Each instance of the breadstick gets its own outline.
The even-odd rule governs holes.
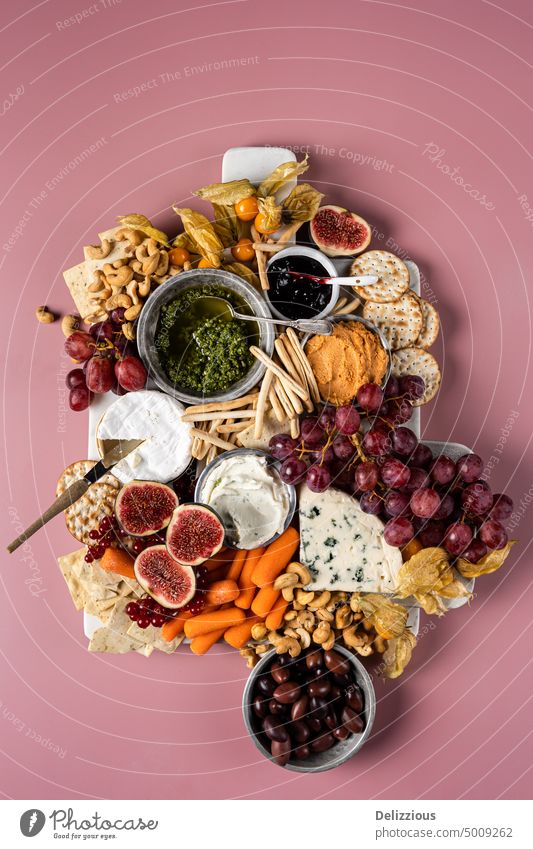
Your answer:
[[[290,419],[290,433],[291,437],[295,439],[299,436],[300,432],[300,426],[299,419]]]
[[[289,374],[296,380],[302,383],[303,387],[308,389],[307,382],[305,375],[298,371],[291,358],[289,352],[290,345],[282,335],[275,340],[275,348],[279,358]],[[304,402],[307,412],[312,412],[314,408],[312,400],[310,397]],[[295,408],[293,397],[289,394]]]
[[[280,382],[293,410],[296,415],[302,414],[304,410],[304,407],[301,400],[296,395],[289,386],[286,385],[285,386],[281,380]]]
[[[339,298],[334,308],[333,313],[334,314],[338,314],[342,312],[344,308],[348,301],[348,298],[343,296]]]
[[[283,408],[288,419],[292,419],[296,417],[296,412],[292,406],[290,399],[285,390],[285,388],[280,380],[276,378],[275,385],[275,389],[281,404]]]
[[[274,375],[268,368],[261,383],[257,407],[254,428],[254,438],[259,439],[263,430],[265,409],[269,391]]]
[[[288,374],[260,349],[255,346],[251,346],[250,351],[254,356],[267,366],[267,368],[271,369],[284,385],[285,386],[290,386],[294,393],[304,401],[308,396],[308,394],[304,388]]]
[[[287,336],[291,343],[294,351],[298,358],[305,372],[311,396],[317,405],[321,401],[320,395],[315,377],[306,355],[300,344],[299,340],[296,333],[293,328],[287,328]]]
[[[343,311],[345,314],[349,314],[353,312],[360,306],[361,302],[360,298],[357,297],[350,301],[344,306]]]
[[[238,433],[239,432],[249,428],[251,423],[247,421],[245,422],[233,422],[229,421],[224,424],[217,427],[217,433],[226,434]]]
[[[217,411],[231,411],[251,404],[258,396],[258,392],[255,392],[231,401],[221,402],[214,402],[190,406],[185,409],[185,415],[190,415],[198,413]]]
[[[256,251],[257,268],[262,290],[268,290],[270,287],[266,270],[266,259],[264,253],[261,251]]]
[[[226,418],[230,417],[236,419],[247,419],[254,418],[256,414],[254,410],[231,410],[228,415],[224,410],[217,409],[216,411],[191,414],[193,415],[186,414],[181,417],[182,421],[189,422],[214,421],[218,419],[224,420]]]
[[[229,442],[218,437],[216,435],[199,430],[196,428],[191,428],[191,435],[194,437],[198,436],[202,441],[216,446],[225,450],[232,450],[234,446]]]
[[[302,226],[303,222],[299,221],[295,222],[287,227],[285,229],[278,240],[278,244],[285,244],[294,236],[295,236],[300,227]]]
[[[273,386],[271,386],[269,392],[269,400],[272,406],[274,414],[276,418],[279,423],[283,423],[285,421],[285,417],[284,412]]]
[[[275,243],[259,242],[254,242],[252,245],[255,251],[272,252],[277,252],[281,250],[285,249],[286,245],[282,244]]]
[[[208,464],[214,459],[215,459],[217,452],[217,446],[212,445],[209,449],[206,456],[206,464]]]

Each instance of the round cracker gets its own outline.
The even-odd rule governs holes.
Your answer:
[[[415,343],[417,347],[426,349],[432,346],[435,342],[438,336],[440,328],[440,320],[438,312],[432,304],[426,300],[419,297],[418,299],[420,307],[422,311],[423,319],[423,325],[419,335]]]
[[[90,486],[84,495],[64,511],[66,524],[69,531],[79,542],[88,545],[93,542],[88,535],[90,531],[98,528],[98,524],[104,516],[111,516],[114,511],[117,490],[109,484],[98,481]]]
[[[409,347],[415,344],[424,326],[422,309],[415,295],[411,292],[407,292],[396,301],[381,303],[370,301],[366,302],[363,309],[363,317],[379,328],[393,350]]]
[[[417,375],[423,378],[425,382],[425,391],[423,397],[411,403],[415,406],[420,406],[430,401],[436,394],[440,386],[441,374],[439,366],[432,354],[422,348],[416,347],[409,347],[392,353],[392,373],[396,376]]]
[[[377,283],[366,286],[353,286],[354,291],[363,299],[382,303],[396,300],[409,289],[409,270],[403,261],[394,254],[381,250],[367,251],[355,259],[350,270],[350,275],[355,276],[367,274],[378,275],[379,279]]]
[[[79,460],[68,466],[62,473],[58,481],[56,488],[56,497],[59,497],[73,483],[77,480],[85,476],[94,466],[97,461],[91,460]],[[120,483],[116,477],[109,473],[105,473],[99,480],[99,482],[108,484],[115,488],[117,493],[120,487]]]

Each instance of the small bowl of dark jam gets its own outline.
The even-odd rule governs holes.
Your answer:
[[[270,287],[265,293],[273,315],[279,318],[294,320],[302,318],[322,318],[331,313],[338,299],[340,285],[319,282],[309,279],[303,275],[311,275],[317,277],[337,277],[337,271],[332,261],[318,250],[302,246],[292,246],[274,254],[268,263],[266,269]],[[296,272],[299,276],[290,272]]]

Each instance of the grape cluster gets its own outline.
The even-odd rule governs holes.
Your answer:
[[[136,353],[130,353],[131,345],[122,333],[121,327],[123,308],[113,311],[109,320],[91,325],[88,332],[77,330],[65,340],[65,351],[73,359],[84,365],[72,370],[66,375],[66,384],[69,389],[69,404],[72,410],[79,411],[86,410],[91,401],[93,393],[100,394],[112,391],[119,396],[128,391],[137,391],[144,388],[148,373]]]
[[[400,378],[390,377],[384,389],[375,384],[365,384],[357,394],[355,404],[335,408],[326,404],[317,416],[307,416],[302,419],[299,440],[284,434],[274,435],[268,444],[272,455],[281,461],[280,476],[288,485],[304,481],[313,492],[323,492],[333,485],[357,497],[362,511],[381,517],[385,521],[384,536],[387,543],[397,547],[404,546],[416,537],[423,547],[443,546],[453,558],[460,556],[475,564],[491,549],[502,549],[508,541],[503,523],[512,513],[513,502],[506,494],[494,494],[481,478],[484,463],[477,454],[464,455],[456,462],[446,455],[434,458],[429,448],[419,441],[411,429],[405,426],[411,417],[413,402],[423,396],[425,383],[419,376],[409,375]]]

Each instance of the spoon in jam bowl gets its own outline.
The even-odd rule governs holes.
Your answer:
[[[331,321],[327,319],[305,319],[287,320],[275,318],[267,318],[255,315],[248,315],[237,312],[231,304],[223,298],[213,297],[209,296],[211,301],[220,301],[224,308],[217,316],[227,320],[234,319],[277,325],[281,325],[291,327],[302,332],[323,335],[331,335],[333,331],[333,325]]]
[[[376,275],[367,275],[344,277],[317,276],[302,272],[289,270],[287,273],[291,276],[308,279],[319,284],[361,286],[367,286],[377,283],[380,278]]]

